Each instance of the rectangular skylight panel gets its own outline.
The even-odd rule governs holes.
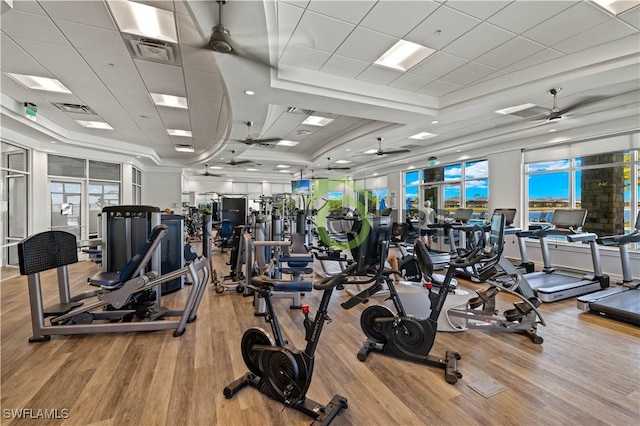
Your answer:
[[[372,154],[377,153],[377,149],[370,149],[364,152],[366,154]]]
[[[194,151],[194,147],[191,145],[175,145],[175,151],[180,152],[184,152],[193,153]]]
[[[315,126],[324,126],[332,122],[333,120],[332,118],[328,118],[317,116],[310,115],[301,123],[303,124]]]
[[[396,44],[389,49],[373,63],[374,64],[398,70],[405,72],[428,57],[436,51],[429,48],[415,43],[404,40],[399,40]]]
[[[280,164],[275,167],[279,168],[289,168],[292,166]]]
[[[162,94],[150,93],[152,99],[155,104],[159,106],[173,107],[176,108],[188,109],[187,101],[188,100],[184,97],[175,96]]]
[[[618,15],[636,6],[640,5],[640,0],[594,0],[596,3],[613,14]]]
[[[151,38],[168,42],[177,43],[177,34],[174,16],[173,12],[157,8],[140,3],[129,1],[119,1],[108,1],[114,17],[121,31],[127,33]]]
[[[291,146],[295,146],[300,143],[296,141],[282,140],[278,142],[277,145],[293,147]]]
[[[72,93],[69,89],[64,86],[59,80],[50,78],[34,76],[20,74],[10,73],[6,73],[11,77],[30,89],[47,91],[63,93]]]
[[[352,162],[349,160],[338,160],[336,161],[335,162],[335,163],[340,164],[347,164]]]
[[[499,110],[494,111],[495,113],[504,114],[502,115],[512,114],[516,112],[531,108],[537,106],[534,104],[530,103],[526,103],[524,104],[506,108]]]
[[[419,133],[409,137],[410,139],[423,140],[424,140],[437,136],[437,135],[432,133],[426,132],[423,132]]]
[[[85,127],[89,128],[100,129],[113,130],[113,129],[107,122],[92,121],[76,120],[79,124]]]
[[[191,137],[192,137],[192,132],[187,130],[173,129],[167,129],[168,134],[172,136]]]

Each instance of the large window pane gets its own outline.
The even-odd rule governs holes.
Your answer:
[[[96,161],[89,160],[89,178],[93,179],[97,179],[119,181],[120,179],[120,165],[118,164]]]
[[[444,198],[445,216],[452,216],[455,211],[461,207],[461,191],[459,183],[454,185],[444,185]]]
[[[83,178],[85,177],[85,160],[81,159],[52,155],[48,155],[48,174],[52,176],[61,176]]]
[[[419,186],[407,186],[405,189],[405,201],[406,217],[413,218],[418,217],[419,205]]]
[[[105,206],[111,206],[119,204],[120,187],[119,184],[90,181],[89,186],[89,236],[94,237],[98,235],[98,216],[99,214]]]
[[[2,167],[10,169],[17,171],[27,171],[27,150],[19,147],[2,142],[1,151],[3,153],[2,158]]]
[[[406,172],[405,175],[405,186],[411,186],[420,184],[419,179],[419,171],[413,171],[411,172]]]
[[[465,163],[465,179],[485,178],[488,177],[488,160],[478,160],[480,161],[469,162]]]
[[[461,164],[452,164],[454,165],[449,165],[444,167],[444,180],[447,181],[456,180],[460,180],[462,176],[462,168]]]
[[[548,173],[536,175],[530,175],[528,181],[529,217],[529,221],[534,222],[543,222],[548,221],[554,209],[566,209],[570,207],[569,171],[563,172]]]
[[[477,179],[475,180],[466,180],[465,185],[465,198],[466,202],[465,207],[473,209],[474,213],[473,218],[484,218],[487,216],[488,206],[488,179]]]

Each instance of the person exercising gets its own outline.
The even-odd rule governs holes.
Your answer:
[[[426,247],[431,247],[432,241],[431,230],[428,225],[435,223],[435,210],[431,208],[431,202],[428,200],[424,202],[424,208],[420,211],[419,216],[420,239],[428,246]]]

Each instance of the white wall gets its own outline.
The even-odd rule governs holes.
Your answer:
[[[161,210],[167,208],[179,212],[181,208],[182,180],[181,172],[144,172],[142,178],[142,205],[158,206]]]
[[[522,226],[520,221],[523,216],[521,197],[523,185],[522,160],[522,154],[520,150],[488,155],[489,179],[489,202],[488,211],[491,212],[497,208],[517,208],[517,213],[514,222],[515,226]]]
[[[51,200],[47,174],[48,163],[47,162],[47,153],[39,151],[33,150],[32,155],[31,181],[30,204],[31,225],[29,228],[29,235],[49,230],[51,218]]]

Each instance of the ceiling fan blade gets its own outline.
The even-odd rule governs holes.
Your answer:
[[[203,174],[202,175],[202,176],[211,177],[220,177],[223,175],[209,173],[205,173]]]
[[[325,169],[328,171],[343,170],[350,170],[350,168],[348,167],[329,167]]]
[[[236,161],[234,160],[227,163],[228,164],[232,166],[240,165],[243,164],[252,163],[252,161],[250,160],[244,160]]]
[[[266,138],[264,139],[246,139],[240,142],[244,143],[248,145],[259,144],[269,144],[276,143],[282,140],[281,138]]]
[[[395,150],[385,151],[374,153],[374,155],[379,155],[377,156],[385,155],[389,155],[405,153],[411,152],[411,150],[407,149],[398,149],[400,150]]]
[[[607,98],[603,96],[592,96],[583,99],[573,104],[566,107],[561,110],[561,114],[565,114],[570,112],[587,106],[605,99]]]

